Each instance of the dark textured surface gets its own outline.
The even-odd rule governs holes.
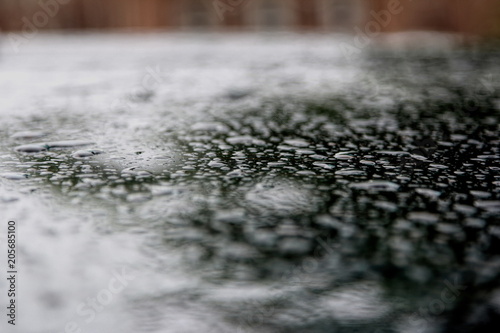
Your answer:
[[[101,100],[101,91],[111,94],[120,76],[119,68],[91,74],[87,88],[81,88],[83,76],[64,86],[64,96],[41,98],[40,113],[34,108],[24,116],[4,115],[1,129],[4,188],[36,193],[63,215],[91,221],[89,230],[76,238],[99,239],[123,234],[138,243],[141,255],[126,262],[142,270],[144,287],[136,286],[116,313],[128,313],[139,322],[135,331],[170,332],[222,331],[227,332],[489,332],[500,316],[500,203],[498,54],[491,51],[394,55],[389,52],[371,52],[351,63],[330,49],[313,49],[325,40],[292,39],[273,45],[273,38],[255,47],[256,53],[238,61],[233,59],[242,40],[218,37],[200,65],[194,37],[164,60],[159,50],[125,56],[123,69],[136,63],[172,69],[160,84],[145,95],[139,88],[130,101],[111,108]],[[25,194],[11,201],[5,191],[1,197],[9,215],[34,201]],[[107,61],[80,54],[80,62],[65,60],[59,75],[92,59],[105,68]],[[182,279],[165,268],[165,262],[197,280],[186,290]],[[116,318],[111,315],[90,331],[116,324]],[[119,243],[112,242],[105,257],[121,251]],[[38,97],[31,96],[22,106],[32,108]],[[70,302],[88,295],[84,293],[78,296],[59,296]],[[58,223],[47,222],[48,227],[58,233]],[[96,261],[102,272],[111,263]],[[280,63],[265,57],[274,52]],[[24,265],[39,267],[35,258]],[[168,288],[162,286],[163,277],[171,282]],[[191,81],[198,90],[186,90]],[[223,82],[228,84],[209,86],[212,81]],[[82,48],[93,46],[90,37]]]

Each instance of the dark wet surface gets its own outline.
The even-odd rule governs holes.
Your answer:
[[[123,311],[148,323],[141,329],[153,332],[409,332],[468,332],[491,331],[500,320],[500,182],[498,53],[485,50],[444,54],[398,55],[387,52],[370,52],[354,66],[363,73],[337,91],[297,94],[278,93],[265,95],[243,87],[219,93],[211,103],[189,105],[197,116],[183,115],[181,104],[174,113],[164,111],[161,99],[154,99],[150,118],[136,113],[151,101],[134,104],[131,110],[90,117],[55,114],[12,121],[13,128],[2,127],[2,175],[22,189],[42,193],[45,199],[62,208],[73,204],[90,213],[97,210],[105,212],[96,217],[90,234],[124,233],[137,237],[140,247],[159,256],[147,259],[159,266],[174,252],[187,275],[199,278],[195,288],[165,291],[151,283],[149,293],[135,293]],[[184,283],[159,268],[149,268],[154,275],[169,277],[174,285]],[[328,64],[319,54],[313,66],[342,66]],[[177,329],[168,330],[164,322],[177,322]],[[199,314],[193,317],[175,316],[183,312]],[[9,205],[8,195],[3,196],[4,205]]]

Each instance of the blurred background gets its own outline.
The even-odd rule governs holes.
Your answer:
[[[462,34],[467,36],[500,37],[500,2],[496,0],[469,1],[461,0],[422,0],[418,1],[406,0],[104,0],[0,0],[0,28],[4,31],[12,31],[29,29],[31,23],[38,29],[159,29],[182,30],[233,31],[285,30],[298,31],[353,32],[353,27],[362,26],[373,19],[373,13],[388,9],[391,5],[409,9],[395,15],[385,24],[380,25],[382,32],[395,32],[413,30],[427,30]]]

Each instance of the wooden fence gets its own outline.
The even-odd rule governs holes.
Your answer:
[[[381,31],[430,30],[457,32],[468,34],[500,36],[500,1],[495,0],[292,0],[0,0],[0,28],[4,31],[38,29],[121,29],[125,28],[156,29],[242,30],[308,30],[353,32],[356,27],[362,30],[375,27]],[[373,13],[383,13],[393,7],[402,10],[397,13],[391,13],[388,23]],[[379,26],[368,26],[369,22],[377,22]]]

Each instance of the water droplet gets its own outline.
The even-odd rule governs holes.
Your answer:
[[[233,137],[229,137],[225,140],[230,144],[234,145],[236,144],[251,145],[254,141],[255,140],[253,137],[249,136],[235,136]]]
[[[285,140],[284,143],[290,146],[298,147],[305,148],[303,147],[307,147],[310,145],[307,141],[300,139],[291,139],[289,140]]]
[[[91,157],[98,155],[105,153],[104,152],[100,150],[93,150],[89,149],[87,150],[81,150],[77,151],[71,155],[75,158],[80,159]]]
[[[18,132],[14,133],[11,137],[15,139],[26,139],[24,140],[36,139],[47,135],[47,133],[40,131],[21,131],[23,132]]]
[[[5,172],[7,173],[2,173],[1,172],[0,177],[11,180],[19,180],[28,178],[28,175],[23,173],[11,172]]]
[[[44,144],[26,144],[28,145],[23,145],[15,147],[14,150],[18,152],[27,153],[37,153],[45,151],[48,149],[48,146]]]
[[[403,151],[377,151],[375,152],[381,155],[396,156],[409,156],[410,154],[410,153]]]
[[[430,189],[423,188],[419,188],[415,190],[417,193],[423,196],[430,198],[437,198],[439,197],[441,193],[439,191],[435,191]]]
[[[312,248],[312,243],[310,239],[299,237],[285,237],[278,242],[278,250],[282,255],[289,256],[298,256],[306,254],[310,252]]]
[[[357,176],[366,175],[366,174],[363,170],[359,170],[348,168],[346,169],[342,169],[335,172],[335,175],[348,176]]]
[[[347,160],[352,159],[355,157],[348,154],[350,154],[356,153],[352,151],[348,151],[346,152],[340,152],[335,154],[334,157],[335,158],[341,160]]]
[[[439,219],[438,215],[426,212],[412,212],[408,214],[408,219],[412,221],[417,222],[424,224],[433,224],[437,223]]]
[[[354,183],[350,184],[350,187],[355,189],[362,190],[374,191],[376,192],[381,191],[390,192],[394,192],[398,190],[400,186],[397,184],[392,182],[386,181],[367,181],[369,182]]]
[[[482,201],[476,201],[474,204],[474,206],[484,210],[491,213],[500,213],[500,201],[494,200],[484,200]]]

